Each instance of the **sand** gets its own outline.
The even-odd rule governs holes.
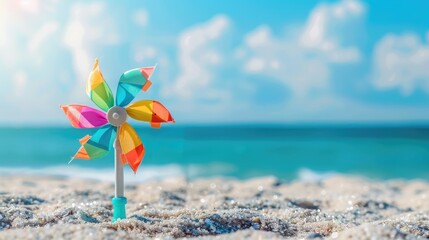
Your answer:
[[[370,181],[364,178],[347,176],[333,176],[317,182],[307,182],[303,181],[283,182],[271,177],[252,179],[241,181],[220,178],[195,180],[189,182],[180,178],[149,182],[133,185],[127,185],[126,192],[128,199],[127,209],[128,219],[111,223],[112,207],[110,202],[114,189],[112,183],[80,179],[69,179],[57,177],[21,177],[1,176],[0,181],[0,239],[171,239],[180,238],[218,239],[429,239],[429,183],[417,180],[407,181]]]

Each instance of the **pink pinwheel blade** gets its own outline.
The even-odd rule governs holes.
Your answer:
[[[105,125],[108,121],[105,113],[99,110],[88,107],[89,106],[74,104],[69,105],[62,105],[61,107],[66,115],[70,121],[73,127],[78,128],[92,128],[99,127]]]

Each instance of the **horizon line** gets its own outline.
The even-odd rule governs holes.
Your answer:
[[[424,121],[421,120],[417,121],[317,121],[271,122],[188,122],[169,124],[163,124],[162,128],[169,127],[167,128],[176,127],[247,127],[318,127],[382,127],[429,127],[429,121]],[[0,128],[62,128],[73,127],[68,124],[33,123],[0,123]],[[132,126],[137,128],[146,127],[150,128],[148,123],[136,123]]]

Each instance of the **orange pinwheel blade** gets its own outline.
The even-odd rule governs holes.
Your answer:
[[[145,150],[141,140],[136,132],[132,126],[127,123],[125,123],[119,127],[118,134],[122,153],[121,154],[121,159],[124,164],[129,164],[132,170],[136,173],[143,158],[145,153]]]

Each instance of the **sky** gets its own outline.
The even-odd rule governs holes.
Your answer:
[[[362,122],[429,122],[429,1],[367,1],[351,0],[329,1],[267,1],[245,0],[119,1],[1,0],[0,8],[0,123],[7,125],[64,125],[69,123],[59,108],[60,104],[77,103],[95,106],[85,94],[85,85],[95,59],[99,58],[101,71],[114,93],[121,73],[137,67],[158,65],[151,79],[153,84],[149,91],[140,93],[136,99],[154,99],[163,103],[171,112],[177,123],[277,123]]]

